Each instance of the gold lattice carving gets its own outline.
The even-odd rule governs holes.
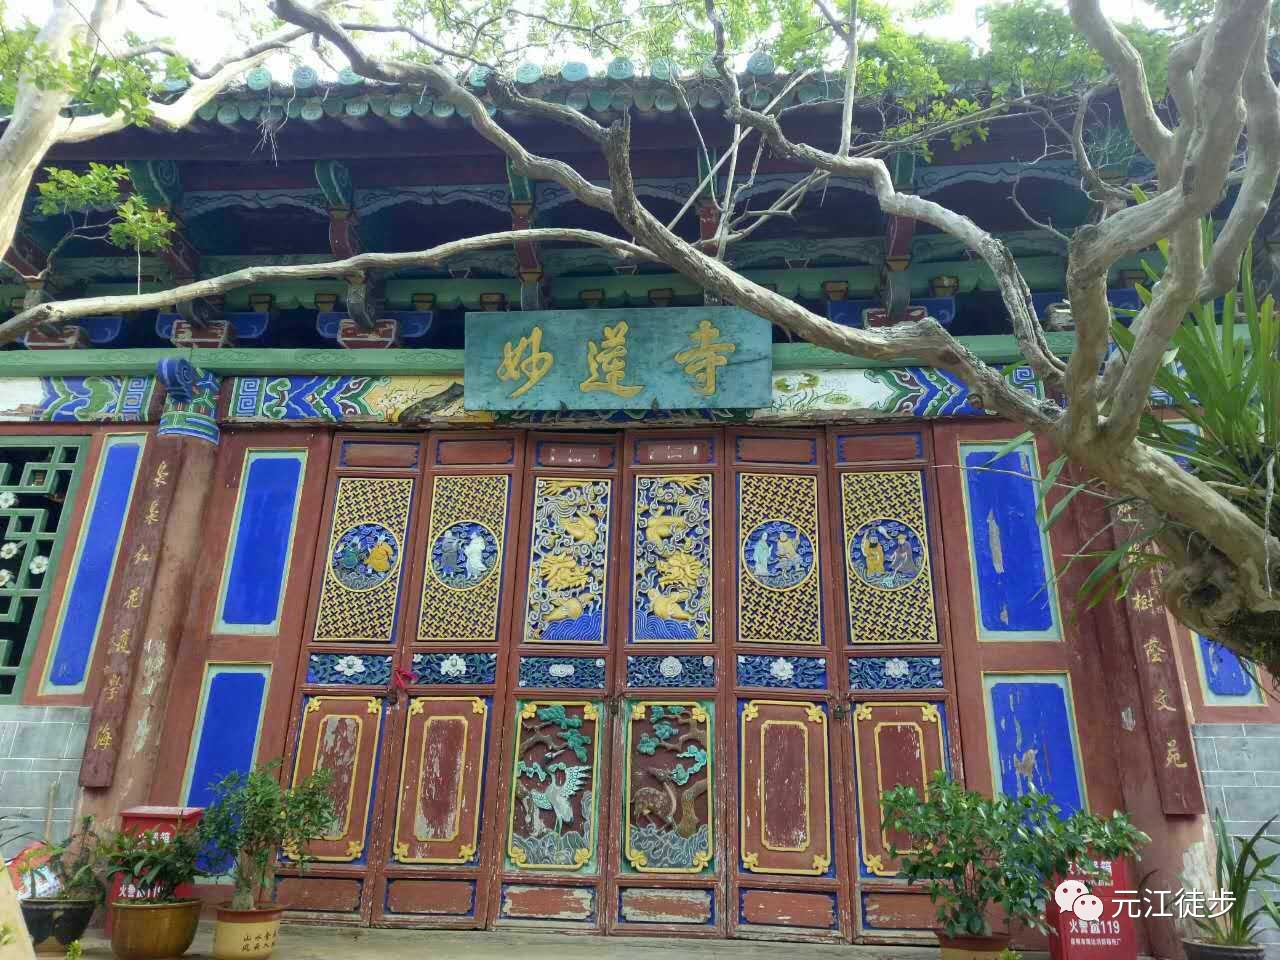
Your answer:
[[[921,475],[913,470],[888,472],[847,473],[842,476],[843,537],[851,642],[856,643],[938,643],[927,528]],[[895,589],[885,589],[866,582],[854,567],[852,552],[860,547],[855,541],[860,530],[881,519],[889,519],[908,526],[918,539],[921,547],[917,573],[909,583]]]
[[[354,591],[343,585],[334,573],[331,563],[326,562],[315,635],[317,642],[348,642],[353,641],[390,642],[401,579],[399,570],[371,589]],[[414,483],[413,479],[344,477],[338,481],[335,510],[327,558],[331,558],[339,540],[345,532],[360,524],[375,523],[385,526],[396,538],[401,565],[407,549],[406,535]]]
[[[821,644],[820,574],[818,552],[817,477],[802,475],[769,475],[744,473],[739,476],[739,638],[744,643]],[[756,527],[771,521],[784,521],[793,526],[812,543],[812,568],[801,582],[785,589],[771,589],[750,574],[745,547]]]
[[[496,557],[490,561],[493,569],[473,587],[459,590],[444,583],[436,573],[429,554],[425,569],[418,637],[419,642],[462,641],[490,642],[497,640],[497,631],[508,498],[509,478],[505,475],[479,475],[475,476],[443,476],[435,478],[432,501],[428,551],[455,525],[468,522],[479,524],[496,540]]]

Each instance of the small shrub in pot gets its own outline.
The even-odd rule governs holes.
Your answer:
[[[62,955],[71,944],[79,940],[88,926],[96,909],[104,900],[103,863],[103,848],[90,817],[85,817],[75,831],[61,841],[40,843],[23,854],[23,862],[28,866],[20,872],[31,895],[21,901],[21,911],[36,952]],[[37,871],[47,871],[55,880],[56,890],[51,896],[36,896],[36,875]]]
[[[992,927],[996,907],[1009,925],[1023,926],[1047,932],[1044,910],[1053,877],[1064,876],[1073,866],[1086,876],[1096,873],[1092,859],[1131,856],[1150,839],[1119,812],[1105,819],[1082,811],[1064,819],[1048,795],[1036,791],[1020,797],[990,797],[966,789],[939,770],[931,780],[922,799],[913,787],[897,786],[882,795],[885,836],[891,838],[891,855],[901,858],[902,874],[910,883],[923,888],[936,906],[943,960],[951,956],[997,955],[1009,945],[1009,930],[999,934]]]
[[[116,831],[103,841],[106,874],[119,877],[122,889],[133,896],[117,898],[112,904],[112,950],[120,960],[157,960],[181,955],[191,946],[198,925],[201,903],[198,899],[180,898],[177,890],[194,881],[199,874],[200,841],[194,829],[185,829],[169,835],[153,829],[138,832]]]
[[[1194,917],[1198,936],[1182,941],[1189,960],[1261,960],[1265,948],[1258,943],[1258,935],[1266,922],[1280,929],[1280,908],[1271,898],[1264,885],[1277,886],[1280,882],[1276,865],[1280,860],[1280,852],[1269,852],[1280,840],[1266,835],[1280,815],[1273,816],[1249,838],[1236,838],[1231,836],[1219,812],[1213,821],[1216,844],[1215,875],[1219,902],[1230,904],[1220,916]]]
[[[206,808],[199,827],[207,859],[229,869],[235,890],[231,903],[219,908],[214,943],[215,958],[257,958],[269,956],[276,942],[282,909],[276,905],[274,860],[279,850],[286,851],[292,864],[304,868],[307,862],[307,844],[331,831],[335,812],[330,793],[332,774],[322,770],[289,789],[280,784],[278,761],[244,774],[235,771],[213,786],[214,801]]]

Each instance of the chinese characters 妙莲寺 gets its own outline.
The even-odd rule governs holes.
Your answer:
[[[704,318],[689,338],[695,346],[675,354],[674,359],[692,379],[696,390],[705,396],[712,396],[717,390],[717,370],[728,363],[727,355],[737,350],[734,343],[719,340],[720,330]]]
[[[503,357],[495,373],[502,382],[517,381],[524,377],[525,381],[510,394],[511,399],[522,396],[546,376],[553,366],[554,358],[552,353],[541,349],[543,331],[540,326],[534,324],[528,337],[521,337],[514,347],[510,341],[503,344]]]
[[[601,342],[588,341],[587,361],[589,377],[578,385],[581,392],[606,391],[624,398],[632,398],[645,388],[641,384],[624,384],[627,348],[626,343],[628,325],[624,320],[613,326],[604,326]]]

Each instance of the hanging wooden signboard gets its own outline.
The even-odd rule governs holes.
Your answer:
[[[464,400],[466,409],[502,411],[733,409],[766,407],[771,403],[772,348],[770,323],[736,307],[661,308],[467,313],[465,324]]]

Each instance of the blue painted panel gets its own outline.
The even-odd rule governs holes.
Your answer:
[[[962,444],[964,479],[973,570],[977,595],[979,637],[986,639],[1060,639],[1055,590],[1051,583],[1047,540],[1039,527],[1034,449],[1029,443],[994,460],[991,455],[1001,449],[999,444]]]
[[[269,451],[257,450],[247,455],[220,594],[215,632],[273,634],[278,630],[280,614],[288,571],[299,496],[306,459],[306,451]]]
[[[1208,638],[1198,635],[1196,649],[1207,703],[1221,705],[1256,705],[1262,703],[1262,692],[1252,673],[1232,651]]]
[[[1082,770],[1069,685],[1065,674],[1039,674],[1017,675],[984,674],[983,681],[987,699],[988,736],[995,789],[1006,796],[1021,796],[1034,790],[1051,796],[1066,816],[1085,808]]]
[[[189,806],[207,806],[212,799],[212,786],[233,771],[248,772],[253,766],[260,732],[270,667],[265,665],[238,665],[208,664],[197,714],[191,757],[188,763],[184,803]]]
[[[145,441],[144,435],[120,435],[107,439],[89,500],[89,517],[83,528],[72,564],[68,589],[55,634],[45,692],[71,693],[83,690],[120,546],[121,535],[135,483]]]

